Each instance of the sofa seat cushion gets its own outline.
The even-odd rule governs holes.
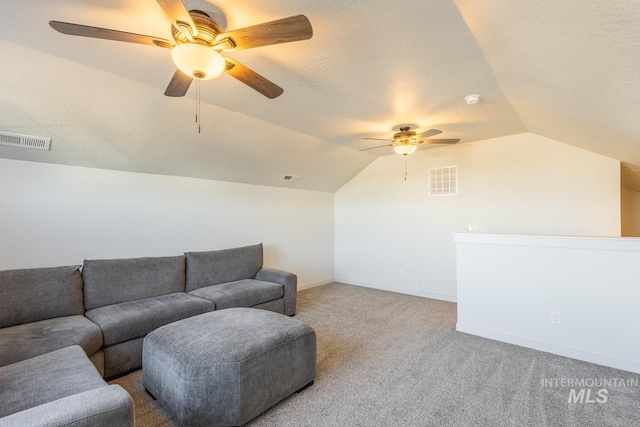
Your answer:
[[[81,348],[77,346],[71,346],[10,365],[0,368],[0,418],[15,413],[52,401],[108,385],[102,378]]]
[[[216,285],[200,288],[189,293],[192,295],[212,301],[218,310],[227,308],[238,307],[250,307],[255,305],[282,298],[284,294],[284,289],[282,285],[275,283],[251,279],[247,279]]]
[[[75,315],[44,320],[0,329],[0,366],[4,366],[73,345],[78,345],[83,348],[86,354],[90,356],[97,352],[102,345],[102,332],[98,326],[83,316]]]
[[[85,316],[98,325],[102,331],[104,346],[109,346],[130,340],[143,337],[150,332],[159,327],[172,322],[196,315],[215,310],[215,306],[209,301],[184,293],[180,292],[160,296],[115,304],[86,311]]]

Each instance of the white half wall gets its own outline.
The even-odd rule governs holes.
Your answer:
[[[263,242],[265,250],[265,265],[297,273],[300,288],[330,282],[334,275],[334,195],[330,193],[240,184],[189,178],[124,172],[0,159],[0,199],[2,216],[0,223],[0,269],[8,269],[79,264],[85,259],[96,259],[178,255],[188,251],[203,251],[241,246]]]
[[[456,297],[456,256],[452,233],[463,232],[472,224],[478,233],[492,233],[591,236],[620,236],[620,165],[618,161],[546,138],[529,133],[420,151],[407,157],[408,177],[404,182],[404,158],[398,155],[380,157],[336,193],[335,200],[336,254],[336,281],[455,301]],[[459,196],[428,196],[428,169],[458,166]]]
[[[638,326],[640,322],[638,272],[640,261],[640,238],[602,238],[457,234],[458,308],[457,330],[485,337],[625,370],[640,373],[640,346],[637,339]],[[551,322],[555,312],[560,323]]]

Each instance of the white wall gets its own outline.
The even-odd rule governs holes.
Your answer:
[[[638,275],[640,260],[640,239],[486,235],[458,234],[456,238],[458,259],[458,317],[457,330],[582,360],[640,373],[640,347],[636,338],[640,321]],[[560,313],[560,324],[552,323],[551,312]]]
[[[331,281],[334,274],[334,196],[330,193],[268,187],[168,176],[142,174],[0,159],[0,269],[54,266],[81,263],[85,259],[178,255],[186,251],[200,251],[234,247],[262,242],[265,246],[265,265],[296,272],[300,287]]]
[[[455,247],[451,233],[463,231],[470,224],[476,225],[478,233],[620,236],[620,174],[618,161],[533,134],[520,134],[506,137],[433,149],[420,150],[408,157],[408,178],[404,181],[403,157],[395,155],[381,157],[338,191],[335,198],[336,244],[336,280],[349,283],[450,300],[455,300],[456,292]],[[435,197],[428,196],[428,169],[458,165],[459,195]]]
[[[622,236],[635,237],[640,237],[640,193],[631,189],[622,186],[621,191],[621,204]]]

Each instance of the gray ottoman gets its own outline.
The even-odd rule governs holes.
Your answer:
[[[145,337],[143,347],[143,382],[145,389],[157,399],[182,426],[242,425],[286,397],[312,384],[316,374],[316,338],[314,330],[302,322],[284,315],[268,311],[250,308],[232,308],[203,314],[175,322],[157,329]]]

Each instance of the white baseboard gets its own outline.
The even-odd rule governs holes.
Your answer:
[[[638,362],[617,358],[600,354],[592,353],[576,349],[534,340],[526,338],[464,324],[458,323],[455,325],[457,331],[512,344],[558,355],[588,362],[636,373],[640,373],[640,363]]]
[[[320,281],[310,283],[306,283],[301,285],[298,285],[297,290],[298,291],[299,291],[323,285],[334,282],[333,278],[329,279],[325,279]]]
[[[382,290],[387,291],[400,293],[422,297],[456,303],[457,302],[456,297],[445,295],[429,293],[425,292],[417,291],[410,289],[390,287],[383,286],[375,284],[344,279],[336,278],[334,281],[350,285],[359,286]]]

